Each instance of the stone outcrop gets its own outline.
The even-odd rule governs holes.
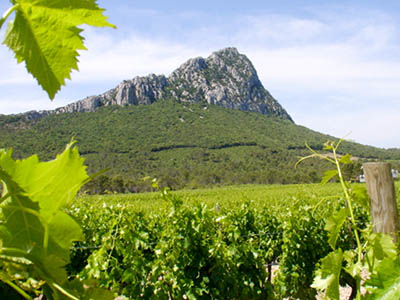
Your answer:
[[[199,57],[189,60],[177,69],[169,76],[151,74],[144,77],[136,77],[131,80],[125,80],[115,88],[103,94],[96,96],[91,96],[52,111],[35,113],[29,112],[31,119],[53,113],[92,112],[100,107],[114,105],[126,106],[131,105],[147,105],[159,100],[167,98],[185,102],[204,102],[229,108],[262,113],[262,114],[279,116],[292,121],[291,117],[263,86],[258,77],[256,70],[248,58],[244,55],[240,54],[236,48],[226,48],[211,54],[207,59]]]
[[[205,101],[210,104],[214,104],[229,108],[262,113],[262,114],[275,115],[291,120],[291,118],[283,108],[269,93],[263,86],[259,79],[256,71],[251,62],[246,56],[239,53],[236,48],[226,48],[210,55],[207,59],[199,58],[191,59],[172,73],[168,79],[171,87],[171,96],[181,101]]]

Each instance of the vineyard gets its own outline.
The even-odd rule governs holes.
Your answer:
[[[69,210],[83,225],[86,241],[75,244],[70,269],[71,274],[77,274],[86,279],[98,279],[102,286],[133,299],[253,299],[284,298],[315,299],[316,290],[311,288],[318,261],[329,253],[328,235],[324,228],[327,217],[345,204],[338,183],[325,185],[246,186],[168,193],[153,193],[134,195],[87,196],[79,198]],[[355,185],[357,200],[356,212],[360,229],[365,228],[369,222],[368,213],[361,204],[367,199],[363,185]],[[344,251],[355,246],[355,241],[349,233],[349,227],[343,227],[338,242]],[[272,279],[271,264],[279,264],[280,273]],[[355,285],[344,275],[341,279],[342,284]]]

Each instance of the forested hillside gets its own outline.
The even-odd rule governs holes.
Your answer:
[[[107,173],[91,183],[93,191],[103,192],[107,189],[117,191],[141,191],[150,188],[148,183],[144,183],[142,178],[146,176],[157,177],[161,183],[176,188],[245,183],[294,183],[318,181],[325,167],[324,163],[316,160],[307,162],[295,169],[294,166],[299,156],[309,154],[305,146],[306,141],[313,149],[321,149],[325,141],[333,138],[294,124],[290,121],[257,113],[229,109],[203,103],[191,104],[168,100],[163,100],[152,104],[126,107],[114,106],[102,108],[95,112],[54,114],[37,120],[26,121],[22,116],[0,116],[0,147],[14,149],[14,156],[20,158],[37,153],[44,160],[50,159],[60,152],[73,137],[77,140],[81,154],[85,157],[90,173],[108,169]],[[345,142],[341,149],[343,153],[351,152],[353,156],[365,159],[396,160],[400,159],[400,150],[385,150],[349,142]],[[350,176],[354,176],[359,170],[360,164],[356,162]]]

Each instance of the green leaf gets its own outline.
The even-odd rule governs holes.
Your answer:
[[[335,249],[337,240],[341,229],[346,219],[349,214],[349,212],[348,208],[342,208],[337,212],[333,215],[328,218],[326,222],[325,228],[328,232],[329,238],[328,242],[332,249]]]
[[[369,299],[372,300],[385,300],[400,299],[400,264],[399,259],[393,260],[387,258],[379,265],[375,274],[372,274],[371,279],[366,282],[369,291],[372,293]]]
[[[395,259],[397,255],[397,249],[392,237],[387,234],[377,233],[373,233],[366,237],[369,243],[368,244],[367,253],[369,258],[372,259],[372,262],[377,265],[378,264],[386,258]]]
[[[83,161],[78,152],[72,143],[67,146],[65,151],[54,160],[49,162],[40,162],[36,155],[23,160],[12,160],[11,151],[0,153],[0,178],[4,185],[4,194],[11,195],[0,204],[1,213],[0,218],[0,239],[2,243],[2,255],[10,257],[24,257],[34,264],[35,274],[39,274],[40,278],[46,281],[54,294],[61,293],[57,286],[66,282],[67,278],[65,267],[69,262],[69,251],[73,241],[81,240],[83,236],[81,228],[71,217],[61,210],[73,199],[80,188],[89,179]]]
[[[348,164],[352,163],[351,157],[353,157],[349,154],[345,154],[347,155],[342,156],[339,161],[340,163],[344,164]]]
[[[352,198],[365,209],[368,211],[369,211],[369,198],[366,187],[364,186],[353,186],[352,189]]]
[[[326,184],[328,182],[334,177],[338,175],[338,171],[336,169],[334,170],[329,170],[325,172],[321,182],[321,184]]]
[[[89,178],[86,172],[86,166],[83,165],[84,159],[80,157],[77,148],[73,148],[73,142],[67,146],[65,151],[54,160],[47,162],[40,162],[37,156],[35,155],[23,160],[14,161],[11,157],[11,150],[0,161],[0,167],[10,176],[11,176],[20,189],[23,190],[23,194],[33,201],[39,203],[42,215],[46,218],[48,222],[51,222],[61,207],[68,205],[82,186]]]
[[[323,149],[326,150],[333,150],[335,145],[336,144],[332,141],[329,141],[329,140],[325,142],[323,146]]]
[[[8,9],[0,19],[0,29],[7,19],[18,6],[19,5],[14,5]]]
[[[9,22],[4,42],[14,53],[18,63],[25,61],[27,70],[36,78],[38,82],[47,93],[52,100],[55,95],[65,83],[65,79],[69,79],[72,69],[78,70],[77,62],[78,50],[85,50],[83,38],[80,34],[82,30],[77,27],[84,24],[101,27],[105,26],[116,27],[108,22],[103,14],[104,10],[98,7],[95,0],[16,0],[16,10],[15,19]]]
[[[112,300],[115,298],[113,293],[111,291],[101,288],[99,288],[97,282],[96,282],[92,280],[91,281],[87,280],[83,282],[77,279],[73,279],[75,280],[68,282],[66,286],[68,287],[68,289],[73,291],[78,295],[80,300]]]
[[[331,253],[321,260],[321,267],[317,270],[316,275],[313,282],[312,287],[321,291],[325,291],[326,298],[330,300],[340,300],[339,287],[339,279],[342,266],[343,257],[343,253],[341,249],[339,249]]]
[[[345,263],[346,261],[346,266],[344,269],[351,277],[355,278],[360,276],[362,269],[362,263],[357,261],[357,254],[356,250],[347,250],[349,251],[345,251],[343,256]]]

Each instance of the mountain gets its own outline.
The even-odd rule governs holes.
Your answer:
[[[0,148],[14,148],[14,157],[19,158],[37,153],[42,160],[52,159],[74,137],[77,141],[80,152],[85,157],[90,173],[108,169],[107,173],[100,176],[86,187],[89,192],[122,191],[142,191],[151,189],[150,184],[142,181],[144,176],[157,177],[162,184],[175,188],[252,183],[297,183],[318,181],[326,169],[332,167],[319,160],[310,160],[294,169],[298,157],[310,154],[304,143],[320,151],[325,140],[338,140],[295,124],[286,112],[261,85],[250,61],[231,47],[214,53],[206,59],[196,58],[185,63],[168,77],[152,75],[123,82],[116,88],[102,95],[85,99],[53,111],[28,113],[16,115],[0,116]],[[359,158],[346,168],[345,172],[349,178],[359,174],[362,160],[390,160],[400,168],[400,149],[386,150],[345,141],[340,148],[340,153],[350,153]]]
[[[284,119],[292,120],[288,113],[283,108],[270,94],[263,86],[259,79],[256,71],[250,60],[244,55],[239,53],[236,48],[226,48],[211,54],[207,59],[199,57],[189,60],[177,69],[169,76],[151,74],[144,77],[136,77],[131,80],[125,80],[115,88],[97,96],[91,96],[84,99],[59,108],[53,111],[29,112],[23,115],[28,119],[34,119],[55,113],[94,112],[100,107],[116,105],[124,106],[133,105],[150,104],[166,98],[189,103],[201,102],[218,105],[227,108],[257,112],[268,115],[279,116]]]

